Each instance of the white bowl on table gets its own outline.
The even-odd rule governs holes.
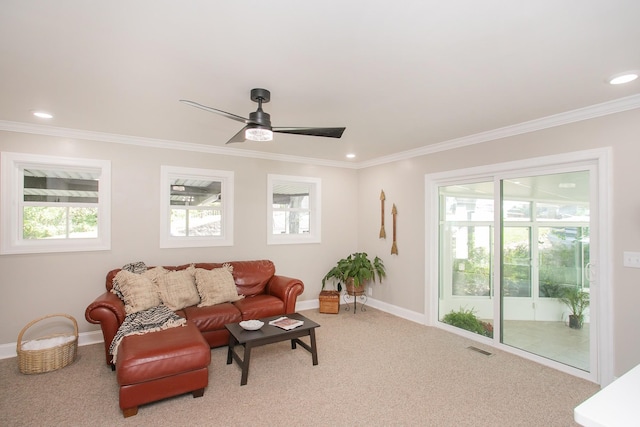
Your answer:
[[[258,320],[247,320],[239,323],[239,324],[243,329],[251,331],[257,330],[261,328],[264,324],[262,321]]]

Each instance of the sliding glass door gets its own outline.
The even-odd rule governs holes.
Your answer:
[[[444,186],[439,189],[440,211],[439,230],[439,319],[444,322],[489,337],[493,337],[493,304],[494,288],[492,271],[494,263],[494,216],[493,181]]]
[[[501,180],[502,228],[503,236],[501,248],[502,266],[502,312],[501,343],[586,371],[590,371],[590,323],[588,307],[572,307],[575,295],[582,296],[585,306],[590,290],[587,276],[590,254],[589,236],[590,224],[590,207],[589,170],[563,173],[519,177]],[[576,315],[581,318],[577,324],[570,321],[573,310],[585,309]]]
[[[439,256],[438,321],[469,331],[513,348],[585,371],[590,372],[591,341],[590,326],[592,322],[589,311],[590,289],[588,278],[590,259],[591,200],[590,170],[586,168],[555,173],[526,174],[438,186],[439,211]]]

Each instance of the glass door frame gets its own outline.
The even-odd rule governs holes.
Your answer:
[[[611,168],[611,148],[604,148],[471,168],[425,175],[425,211],[426,217],[425,256],[425,303],[427,324],[473,339],[570,374],[605,386],[613,381],[613,327],[610,291],[610,276],[611,254],[610,245],[611,225],[609,219],[611,196],[609,187]],[[591,351],[590,373],[502,344],[500,340],[501,334],[499,322],[495,321],[493,339],[485,337],[444,324],[438,320],[439,278],[439,187],[451,184],[494,181],[494,194],[500,194],[500,180],[516,176],[538,175],[590,169],[591,209],[591,283],[592,301],[590,309],[592,314]],[[494,257],[493,280],[495,292],[499,291],[500,257]],[[500,319],[501,298],[493,298],[494,320]],[[499,209],[495,209],[494,229],[499,230],[501,225]],[[500,253],[500,239],[494,239],[494,253]]]

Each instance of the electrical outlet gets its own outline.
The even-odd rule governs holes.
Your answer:
[[[623,257],[623,265],[626,267],[636,268],[640,268],[640,252],[624,252]]]
[[[370,286],[368,289],[368,295],[371,296],[372,296],[373,292],[373,290]]]

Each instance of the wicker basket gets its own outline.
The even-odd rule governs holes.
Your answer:
[[[340,293],[337,291],[320,291],[319,302],[320,307],[319,309],[320,313],[336,314],[339,312],[340,298]]]
[[[64,314],[51,314],[32,321],[23,328],[20,332],[17,339],[17,351],[19,362],[20,373],[27,374],[43,373],[59,369],[66,366],[74,361],[77,353],[78,333],[78,327],[77,322],[72,316]],[[24,333],[33,325],[41,321],[53,317],[64,317],[72,321],[74,328],[74,334],[56,334],[43,337],[36,339],[39,341],[59,337],[69,337],[73,336],[73,340],[47,348],[35,350],[28,350],[22,349],[23,345],[22,338]]]

